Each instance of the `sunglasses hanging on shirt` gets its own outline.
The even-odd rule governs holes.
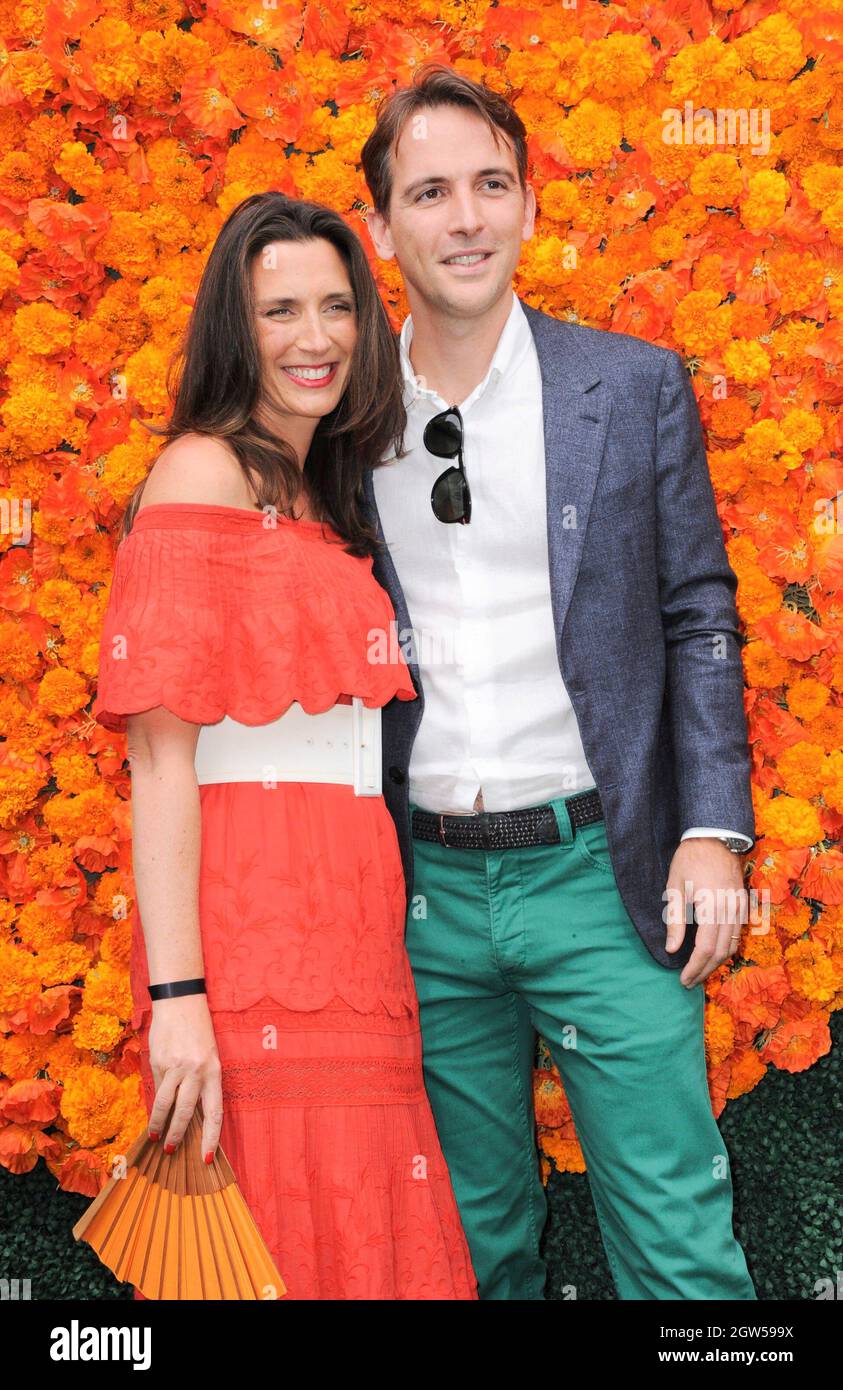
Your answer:
[[[443,523],[469,523],[471,514],[471,497],[463,459],[464,426],[459,409],[456,405],[431,418],[424,429],[423,440],[425,447],[436,457],[448,459],[458,458],[457,465],[447,468],[436,480],[431,491],[431,504],[435,516]]]

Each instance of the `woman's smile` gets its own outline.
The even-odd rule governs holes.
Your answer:
[[[311,366],[306,365],[282,366],[281,370],[292,380],[297,384],[307,388],[319,388],[331,383],[335,378],[338,367],[337,361]]]

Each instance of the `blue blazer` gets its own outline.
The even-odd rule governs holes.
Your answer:
[[[557,319],[521,301],[535,339],[542,380],[550,583],[560,671],[573,705],[586,755],[602,799],[607,838],[618,888],[633,923],[653,957],[666,968],[681,969],[693,949],[697,923],[688,922],[682,948],[671,956],[665,951],[664,893],[669,864],[683,831],[694,826],[722,827],[755,837],[739,626],[735,603],[737,577],[729,564],[706,459],[700,417],[690,378],[679,353],[628,336]],[[383,787],[402,853],[409,903],[413,892],[413,846],[409,824],[408,770],[413,742],[423,713],[424,697],[418,664],[408,661],[418,699],[390,701],[383,709]],[[372,570],[392,599],[399,633],[413,628],[390,552],[384,544]],[[369,513],[383,542],[370,468],[362,480]]]

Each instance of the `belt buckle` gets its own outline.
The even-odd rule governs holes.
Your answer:
[[[439,818],[439,824],[438,833],[440,842],[443,847],[450,847],[445,837],[444,818],[444,813],[440,813]]]

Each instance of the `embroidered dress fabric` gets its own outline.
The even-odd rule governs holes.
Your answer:
[[[423,1081],[417,998],[404,942],[405,884],[395,828],[382,796],[356,796],[349,785],[275,781],[199,785],[201,823],[199,918],[207,995],[222,1067],[224,1118],[220,1141],[293,1299],[474,1299],[476,1283]],[[117,554],[101,642],[95,717],[105,728],[123,733],[127,715],[162,705],[190,723],[213,724],[225,716],[252,726],[275,720],[296,700],[311,715],[359,695],[370,709],[416,694],[398,644],[389,641],[392,602],[372,574],[372,558],[350,556],[331,527],[251,510],[197,503],[161,503],[142,507]],[[149,976],[140,913],[134,912],[130,975],[147,1111],[156,1091],[149,1063]]]

